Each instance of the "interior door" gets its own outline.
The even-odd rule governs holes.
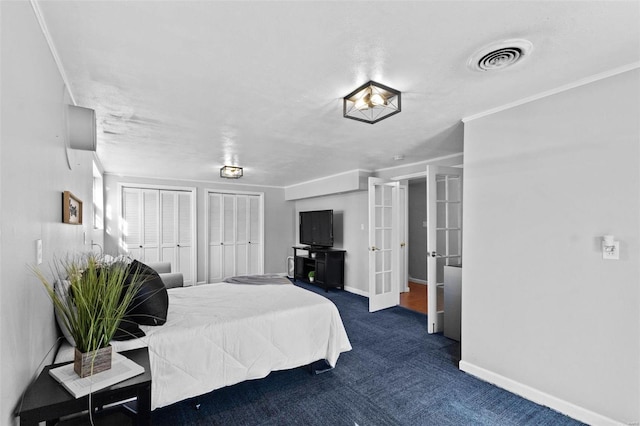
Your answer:
[[[208,282],[217,282],[236,275],[262,274],[264,270],[263,237],[264,210],[262,194],[242,194],[219,192],[208,192],[206,209],[207,213],[207,220],[205,224],[207,231],[207,258]]]
[[[427,273],[428,295],[428,334],[444,331],[444,311],[438,307],[438,301],[443,299],[444,266],[451,265],[459,266],[462,262],[462,169],[438,166],[427,166]]]
[[[249,272],[249,248],[250,240],[249,215],[250,211],[249,204],[249,197],[246,195],[236,195],[236,204],[237,208],[236,217],[235,261],[236,265],[235,275],[247,275]]]
[[[249,255],[248,274],[261,274],[264,272],[263,261],[263,251],[262,238],[263,230],[261,216],[262,218],[261,196],[256,195],[249,196]]]
[[[183,272],[184,286],[194,285],[196,280],[195,273],[195,267],[193,236],[193,214],[192,210],[193,206],[193,195],[189,192],[178,192],[177,199],[178,203],[176,209],[177,218],[176,225],[176,243],[177,253],[176,258],[177,272]]]
[[[172,272],[178,271],[179,266],[176,262],[177,241],[176,240],[176,221],[177,191],[160,191],[160,259],[171,263],[172,268]]]
[[[391,182],[376,178],[369,178],[368,198],[369,208],[369,313],[394,306],[399,305],[398,259],[396,247],[398,246],[398,228],[399,182]]]
[[[159,233],[158,229],[159,217],[159,201],[158,190],[134,188],[128,188],[124,187],[122,191],[122,217],[123,221],[122,238],[122,242],[123,248],[129,256],[140,261],[155,262],[159,260]]]
[[[207,218],[208,248],[207,246],[208,260],[207,264],[208,266],[207,276],[208,282],[217,282],[223,280],[223,241],[222,232],[223,226],[222,203],[222,194],[216,193],[208,193]]]

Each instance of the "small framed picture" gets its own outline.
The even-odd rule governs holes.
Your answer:
[[[74,224],[78,225],[82,224],[82,201],[76,197],[69,191],[63,191],[63,223]]]

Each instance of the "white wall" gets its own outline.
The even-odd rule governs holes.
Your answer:
[[[408,199],[408,247],[409,251],[408,268],[408,273],[410,278],[421,280],[426,282],[427,278],[427,228],[423,226],[427,219],[426,190],[426,178],[413,180],[409,182]]]
[[[295,201],[295,243],[298,244],[299,222],[298,212],[302,211],[334,209],[334,247],[346,250],[345,261],[345,289],[361,294],[368,292],[368,204],[368,198],[367,191],[357,191]]]
[[[52,306],[42,286],[35,278],[30,269],[36,259],[35,241],[40,238],[43,243],[43,271],[48,272],[54,255],[61,257],[70,252],[87,251],[90,247],[83,244],[83,233],[92,234],[92,153],[79,153],[74,156],[74,167],[72,171],[67,167],[62,135],[63,111],[63,84],[29,2],[0,2],[1,26],[1,98],[0,192],[2,201],[0,205],[0,318],[0,424],[14,424],[13,411],[20,400],[20,396],[43,360],[50,361],[46,354],[54,344],[56,336]],[[62,224],[62,193],[67,189],[83,201],[85,224],[81,226]]]
[[[265,273],[286,273],[286,258],[291,254],[291,247],[294,243],[294,225],[295,221],[294,208],[294,202],[284,200],[284,188],[265,187],[213,182],[200,182],[130,177],[125,177],[107,174],[105,178],[105,208],[106,214],[105,251],[112,254],[121,252],[118,246],[118,227],[117,223],[118,207],[118,183],[161,185],[177,187],[191,187],[196,188],[197,206],[197,250],[198,264],[197,281],[201,282],[205,281],[205,240],[206,232],[204,228],[205,208],[205,192],[210,189],[216,190],[260,192],[264,193],[265,219],[265,260],[264,269]]]
[[[611,419],[628,425],[640,422],[640,296],[640,201],[640,127],[640,73],[637,69],[466,123],[465,131],[464,254],[462,308],[462,368],[588,422],[602,424]],[[620,261],[602,261],[600,241],[604,234],[613,234],[621,245]]]

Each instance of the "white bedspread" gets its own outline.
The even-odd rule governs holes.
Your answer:
[[[324,358],[334,367],[340,353],[351,350],[351,346],[338,311],[334,304],[324,297],[292,285],[264,285],[256,286],[219,283],[190,287],[169,289],[169,308],[167,322],[162,327],[142,326],[146,336],[138,340],[111,343],[116,350],[121,351],[144,345],[148,345],[152,375],[152,409],[161,407],[226,386],[247,380],[265,377],[272,371],[295,368]]]

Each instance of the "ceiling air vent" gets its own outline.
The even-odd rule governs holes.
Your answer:
[[[508,67],[520,61],[531,52],[532,44],[526,40],[518,39],[516,40],[508,40],[488,45],[477,51],[469,60],[468,64],[471,69],[478,71],[489,71],[501,69]]]

